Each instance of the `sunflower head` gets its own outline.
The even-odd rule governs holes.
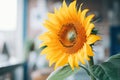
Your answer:
[[[90,59],[89,57],[94,55],[92,49],[90,45],[94,43],[99,40],[100,40],[100,37],[94,34],[91,34],[92,29],[93,31],[94,25],[91,21],[94,16],[94,14],[92,14],[86,17],[86,13],[90,10],[88,9],[81,10],[81,8],[82,4],[78,10],[76,7],[76,1],[71,2],[69,6],[67,6],[65,0],[64,0],[62,5],[57,11],[55,8],[54,13],[48,13],[48,18],[49,19],[45,20],[44,25],[48,30],[49,31],[40,36],[40,39],[44,41],[43,42],[41,45],[42,46],[47,45],[47,48],[46,48],[40,53],[45,54],[46,54],[46,58],[50,61],[49,62],[50,67],[54,62],[55,64],[55,68],[60,67],[58,66],[63,66],[67,64],[69,64],[70,65],[73,70],[75,68],[73,67],[78,67],[79,62],[83,64],[85,64],[85,61]]]

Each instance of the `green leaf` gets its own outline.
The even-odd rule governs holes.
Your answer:
[[[67,66],[62,67],[51,73],[49,77],[48,76],[47,80],[63,80],[69,76],[77,72],[78,72],[79,68],[75,68],[73,71],[69,65],[65,65]]]
[[[94,65],[92,68],[92,69],[94,76],[95,76],[100,80],[120,80],[120,54],[116,54],[118,55],[115,55],[111,57],[110,57],[108,61],[98,65]]]

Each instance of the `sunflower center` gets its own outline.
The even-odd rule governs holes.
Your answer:
[[[77,34],[74,24],[71,23],[63,25],[59,33],[60,42],[61,42],[64,47],[72,47],[76,42]]]

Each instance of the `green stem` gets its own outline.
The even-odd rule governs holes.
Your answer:
[[[94,64],[94,62],[93,57],[90,57],[90,61],[88,61],[90,69],[90,72],[92,72],[92,70],[91,69]],[[95,77],[91,74],[90,74],[91,80],[96,80]]]
[[[87,73],[89,76],[91,74],[89,70],[83,65],[79,65],[80,67],[84,69]]]
[[[91,71],[83,65],[82,64],[78,65],[85,70],[90,77],[92,75],[95,79],[95,77]]]

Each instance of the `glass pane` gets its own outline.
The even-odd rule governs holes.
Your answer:
[[[0,31],[12,31],[16,29],[17,19],[17,0],[0,0]]]

